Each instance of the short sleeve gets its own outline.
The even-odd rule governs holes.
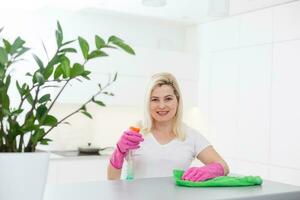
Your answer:
[[[211,145],[209,142],[201,133],[197,132],[196,134],[195,145],[195,152],[194,150],[195,154],[194,157],[195,157],[203,150],[207,147]]]
[[[203,150],[207,147],[211,145],[209,141],[198,131],[189,127],[186,127],[186,133],[188,138],[186,139],[190,140],[193,145],[193,157],[195,157]]]

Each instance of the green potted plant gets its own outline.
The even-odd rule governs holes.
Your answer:
[[[0,29],[0,129],[0,176],[2,181],[0,191],[0,199],[19,199],[25,195],[36,193],[36,197],[32,196],[25,199],[41,199],[44,187],[44,183],[33,183],[35,176],[45,182],[47,172],[48,154],[43,157],[38,153],[23,153],[26,152],[35,152],[38,144],[47,145],[51,140],[47,137],[51,130],[63,123],[74,114],[81,113],[90,118],[93,118],[86,108],[86,104],[94,103],[100,106],[105,106],[105,104],[97,98],[100,94],[114,95],[106,90],[117,78],[117,73],[104,85],[99,84],[99,90],[78,108],[60,120],[50,114],[53,106],[68,84],[73,81],[77,81],[90,80],[89,76],[91,72],[86,69],[86,64],[90,61],[99,58],[108,56],[105,49],[120,49],[130,54],[134,55],[135,53],[133,49],[121,39],[115,36],[110,36],[106,41],[96,34],[94,49],[90,49],[90,45],[84,37],[79,37],[75,40],[65,41],[63,35],[63,31],[59,22],[57,22],[57,29],[55,33],[57,48],[55,54],[50,57],[49,56],[44,45],[48,60],[45,62],[33,53],[36,67],[35,71],[26,73],[26,77],[30,79],[30,82],[23,82],[20,80],[13,82],[10,72],[11,67],[17,62],[21,62],[24,54],[31,49],[24,46],[26,42],[19,37],[12,42],[1,37],[1,32],[3,28]],[[19,94],[19,103],[15,108],[11,103],[11,99],[16,97],[9,96],[9,90],[16,89]],[[59,87],[59,93],[54,96],[46,90],[50,87]],[[82,61],[73,63],[70,54],[80,54]],[[23,189],[18,191],[18,187],[24,187],[25,183],[30,186],[26,191]],[[30,168],[34,169],[34,175],[25,176],[30,170]],[[20,180],[12,180],[12,177],[18,177],[12,173],[19,173]],[[13,159],[11,167],[7,164],[15,156],[17,156],[17,161]],[[78,42],[80,49],[74,48],[74,42]],[[32,164],[32,167],[25,166],[25,164]],[[38,159],[29,162],[35,157]],[[22,184],[20,179],[26,181]],[[9,166],[5,171],[4,166]],[[26,177],[32,179],[29,182]],[[42,164],[42,160],[47,164]],[[41,163],[41,167],[36,166]],[[5,196],[5,192],[10,196]]]

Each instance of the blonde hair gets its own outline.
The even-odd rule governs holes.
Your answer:
[[[153,127],[153,120],[150,113],[150,102],[151,94],[154,89],[163,85],[167,85],[172,87],[173,89],[178,102],[178,105],[176,113],[173,120],[173,132],[178,139],[183,140],[185,139],[185,133],[183,132],[182,125],[183,104],[180,90],[179,85],[176,79],[172,74],[168,73],[157,73],[152,76],[149,82],[145,97],[144,114],[144,118],[142,128],[142,132],[145,134],[150,133]]]

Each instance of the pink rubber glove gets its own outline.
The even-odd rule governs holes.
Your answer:
[[[214,178],[220,176],[224,176],[224,170],[223,166],[219,163],[213,163],[200,167],[192,167],[185,171],[185,172],[182,177],[182,180],[186,180],[196,182]]]
[[[110,159],[110,162],[113,167],[117,169],[121,169],[123,165],[124,160],[127,155],[129,150],[134,149],[136,149],[140,147],[139,144],[144,140],[141,134],[137,132],[135,132],[131,130],[126,130],[128,131],[125,131],[119,140],[113,153]]]

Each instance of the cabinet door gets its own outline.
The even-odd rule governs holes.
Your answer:
[[[285,3],[290,2],[290,0],[230,0],[230,12],[231,16],[233,14],[241,13],[249,11],[257,10],[263,8],[269,7]]]

